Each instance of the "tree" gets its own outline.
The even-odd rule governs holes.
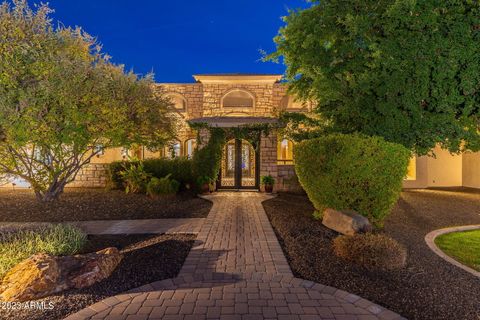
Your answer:
[[[79,28],[53,27],[49,15],[51,11],[47,5],[42,5],[35,11],[28,6],[25,0],[15,0],[13,7],[4,2],[0,8],[0,175],[20,177],[29,182],[38,199],[49,201],[56,199],[63,191],[65,185],[74,180],[80,169],[86,165],[104,148],[141,145],[154,149],[162,146],[173,137],[175,125],[170,114],[171,102],[160,93],[154,91],[152,75],[138,77],[133,72],[125,73],[123,67],[110,62],[109,57],[101,52],[101,48],[92,37]]]
[[[317,101],[316,109],[328,125],[325,130],[347,133],[358,132],[369,135],[379,135],[392,142],[400,143],[419,154],[427,154],[437,143],[454,153],[469,149],[475,151],[480,149],[480,45],[480,2],[467,0],[426,0],[422,1],[400,0],[314,0],[309,8],[291,12],[285,19],[286,24],[275,39],[277,51],[265,58],[273,60],[282,58],[287,67],[286,76],[290,83],[292,92],[303,98]]]

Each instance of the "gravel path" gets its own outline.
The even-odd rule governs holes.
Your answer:
[[[417,190],[403,192],[400,200],[385,223],[385,232],[406,246],[409,253],[407,269],[394,272],[369,272],[359,267],[346,263],[334,255],[331,246],[331,241],[338,235],[311,218],[313,207],[306,197],[283,194],[276,198],[263,203],[270,220],[281,242],[295,276],[332,286],[357,294],[392,310],[410,319],[447,319],[478,320],[480,316],[480,283],[476,277],[446,262],[430,250],[424,240],[425,235],[432,230],[457,225],[480,224],[480,195],[479,191],[463,190]]]

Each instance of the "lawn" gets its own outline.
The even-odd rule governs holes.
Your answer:
[[[455,232],[449,233],[438,236],[435,240],[437,246],[448,255],[463,264],[480,272],[480,230],[469,230],[471,231]]]
[[[450,191],[430,190],[404,191],[391,215],[385,221],[384,232],[407,248],[408,256],[406,268],[395,271],[370,271],[341,259],[333,254],[332,241],[338,234],[322,225],[320,221],[314,219],[312,215],[314,208],[306,196],[282,194],[273,199],[265,201],[263,205],[282,246],[294,274],[299,277],[335,287],[361,296],[400,314],[410,320],[467,319],[480,319],[480,307],[478,297],[480,297],[480,284],[477,278],[437,256],[427,245],[423,238],[431,231],[454,225],[480,224],[480,193],[466,190]]]
[[[213,203],[197,197],[194,193],[183,192],[167,200],[161,198],[153,199],[144,194],[126,194],[120,190],[88,189],[73,188],[67,189],[58,201],[53,203],[39,203],[31,190],[14,190],[6,189],[0,189],[0,222],[54,222],[100,220],[160,219],[165,218],[202,218],[207,216]]]

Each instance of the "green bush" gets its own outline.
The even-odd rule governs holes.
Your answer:
[[[171,174],[171,178],[177,181],[184,187],[191,184],[195,182],[192,167],[192,160],[185,157],[178,157],[173,159],[149,159],[143,161],[145,169],[145,171],[152,175],[154,177],[161,178]]]
[[[177,193],[181,184],[175,180],[170,178],[170,174],[162,178],[153,177],[147,185],[147,194],[151,196],[168,195],[173,195]]]
[[[270,175],[266,175],[268,176],[262,176],[261,179],[261,183],[264,185],[269,185],[273,186],[275,182],[275,179]]]
[[[148,180],[149,180],[150,176],[145,170],[142,162],[136,162],[124,167],[124,169],[120,171],[120,175],[124,184],[126,193],[141,193],[145,192],[145,188]]]
[[[403,180],[406,174],[409,160],[411,156],[410,152],[403,146],[385,141],[378,137],[367,137],[359,135],[332,134],[324,137],[301,142],[295,146],[295,169],[300,182],[316,209],[321,212],[327,207],[339,210],[352,209],[367,217],[375,226],[382,226],[385,218],[390,212],[400,195]]]
[[[405,248],[395,240],[383,234],[374,234],[368,233],[366,234],[357,234],[353,236],[349,236],[341,235],[334,239],[333,244],[334,253],[338,256],[348,261],[362,266],[369,269],[376,270],[395,270],[405,267],[407,258],[407,252]]]
[[[45,227],[32,230],[23,230],[0,233],[0,279],[14,266],[23,260],[34,254],[41,253],[46,253],[54,255],[69,255],[77,253],[84,247],[87,241],[87,236],[80,230],[70,225],[54,225],[56,226]]]
[[[208,143],[202,148],[196,151],[193,156],[193,171],[196,177],[203,179],[203,180],[208,179],[208,183],[212,183],[217,180],[221,164],[222,153],[226,138],[225,137],[225,133],[223,129],[213,128],[209,130],[211,134]]]
[[[171,173],[171,178],[179,182],[182,188],[186,188],[196,181],[193,174],[192,161],[186,158],[180,157],[172,159],[149,159],[142,161],[121,161],[110,163],[108,173],[109,186],[114,189],[124,189],[124,180],[121,173],[123,170],[139,163],[143,163],[144,170],[148,175],[159,179]]]

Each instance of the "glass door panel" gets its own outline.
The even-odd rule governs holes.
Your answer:
[[[235,187],[236,159],[236,140],[230,140],[225,146],[223,151],[221,167],[221,173],[220,182],[222,187]]]
[[[255,187],[256,185],[255,150],[249,142],[242,140],[241,143],[241,187]]]

